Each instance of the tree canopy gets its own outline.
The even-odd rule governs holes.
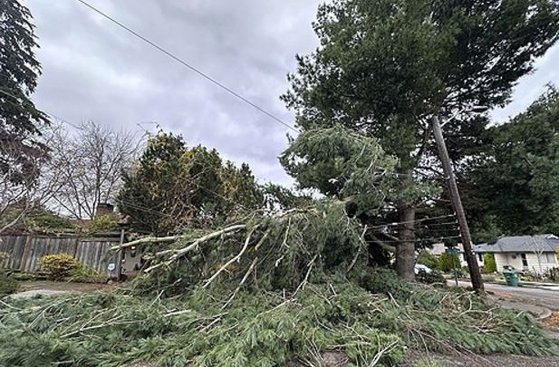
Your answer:
[[[123,130],[119,131],[95,122],[89,121],[81,124],[74,130],[69,130],[67,125],[54,123],[44,134],[49,136],[50,162],[44,168],[41,176],[41,180],[59,181],[59,186],[49,203],[51,207],[57,209],[77,219],[91,219],[95,217],[98,204],[113,202],[122,184],[121,172],[129,168],[138,152],[141,140],[134,134]]]
[[[490,107],[503,104],[508,100],[511,89],[519,77],[531,71],[534,59],[542,54],[556,41],[559,28],[559,6],[555,0],[478,1],[384,0],[377,1],[357,0],[336,0],[320,6],[314,28],[320,42],[318,50],[306,56],[298,56],[297,72],[288,76],[292,88],[281,97],[297,116],[297,125],[304,130],[341,124],[363,134],[376,137],[384,150],[399,159],[396,171],[401,177],[398,191],[405,194],[386,206],[397,211],[400,221],[413,223],[399,228],[399,274],[413,278],[414,226],[418,207],[426,207],[432,198],[419,194],[435,163],[429,120],[435,113],[449,120],[443,127],[450,141],[449,148],[452,158],[458,161],[480,145],[479,138],[488,120],[467,114],[467,108],[480,105]]]
[[[299,66],[296,73],[289,76],[292,88],[283,97],[289,107],[297,112],[297,124],[303,128],[339,122],[377,137],[387,152],[410,161],[419,154],[410,155],[423,141],[428,129],[425,119],[434,113],[453,114],[457,109],[472,105],[494,106],[506,103],[511,88],[519,77],[531,71],[534,58],[542,55],[556,40],[559,27],[559,11],[556,1],[527,0],[507,1],[395,1],[337,0],[320,7],[314,28],[322,44],[317,51],[307,56],[298,56]],[[445,130],[459,129],[473,121],[458,121],[460,125],[448,123]],[[403,162],[403,168],[414,167],[413,162]]]
[[[117,198],[118,206],[121,213],[129,216],[131,221],[139,228],[149,230],[155,233],[163,233],[179,231],[186,226],[201,226],[216,225],[228,216],[250,211],[262,206],[263,196],[248,165],[244,164],[239,168],[229,161],[224,162],[217,151],[200,146],[188,148],[182,137],[171,133],[160,132],[148,138],[147,147],[132,170],[123,174],[124,185]]]
[[[332,128],[322,129],[312,129],[301,133],[281,156],[280,160],[288,173],[296,179],[301,189],[316,188],[323,194],[341,200],[349,199],[357,205],[361,212],[373,214],[380,209],[389,190],[387,183],[397,163],[396,159],[385,154],[376,139],[359,134],[338,125]]]
[[[463,185],[466,195],[466,203],[472,217],[476,219],[476,236],[479,241],[491,241],[504,234],[512,235],[542,233],[559,233],[559,93],[555,88],[550,88],[524,112],[504,124],[492,127],[486,133],[487,151],[465,175]]]

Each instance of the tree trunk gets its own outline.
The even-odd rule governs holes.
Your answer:
[[[407,280],[415,280],[415,274],[414,270],[415,260],[415,233],[414,231],[416,208],[410,205],[404,205],[399,208],[400,221],[401,223],[398,230],[399,238],[401,241],[396,248],[396,271],[399,276]]]

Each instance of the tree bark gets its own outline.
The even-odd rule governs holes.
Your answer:
[[[401,242],[396,246],[396,271],[399,276],[407,280],[415,280],[415,274],[414,270],[415,260],[415,231],[414,233],[415,217],[416,211],[414,206],[410,205],[404,205],[399,207],[400,219],[401,224],[400,225],[398,231]]]

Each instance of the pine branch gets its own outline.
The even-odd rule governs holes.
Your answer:
[[[247,236],[244,245],[241,250],[236,256],[231,259],[224,265],[211,277],[207,280],[203,286],[203,288],[205,288],[223,271],[229,266],[233,263],[240,260],[241,257],[247,249],[251,239],[254,232],[258,226],[257,225]]]
[[[196,240],[188,246],[180,249],[175,250],[174,253],[167,261],[159,263],[148,268],[143,272],[148,273],[154,270],[161,267],[170,265],[175,261],[182,257],[187,253],[198,248],[201,244],[228,233],[245,229],[248,226],[244,225],[234,225],[215,232],[211,233]],[[185,236],[173,236],[179,238]]]

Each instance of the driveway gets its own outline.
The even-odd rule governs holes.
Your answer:
[[[523,287],[513,287],[497,284],[485,283],[485,290],[493,293],[497,296],[513,300],[523,302],[529,303],[545,307],[555,311],[559,311],[559,291],[546,289]],[[471,286],[471,283],[463,281],[459,281],[459,285],[463,287]],[[454,285],[454,281],[448,283]]]

